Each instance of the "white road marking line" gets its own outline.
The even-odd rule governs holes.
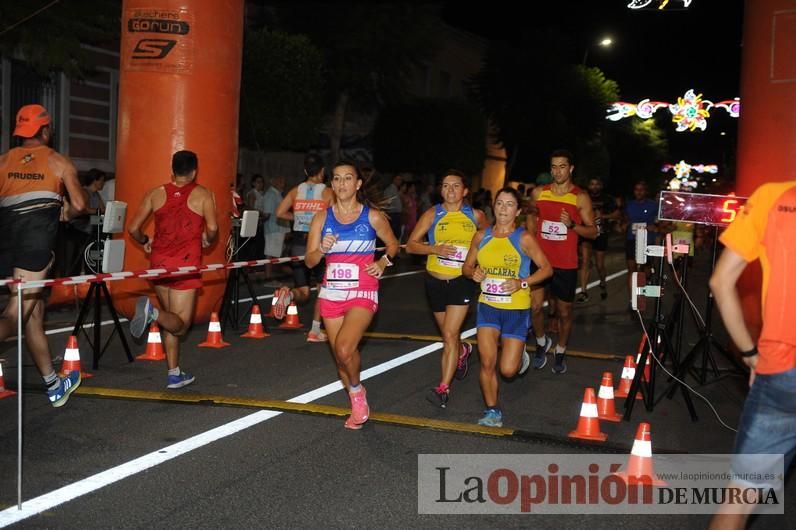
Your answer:
[[[40,496],[23,502],[21,511],[15,505],[0,512],[0,528],[13,524],[65,503],[180,456],[196,449],[283,414],[279,412],[263,410],[251,414],[177,443],[163,448]],[[366,380],[425,356],[432,352],[442,348],[442,342],[436,342],[362,371],[361,380]],[[287,401],[306,404],[344,389],[339,380],[290,399]],[[476,334],[476,327],[461,333],[461,338],[467,338]],[[626,270],[607,276],[607,280],[621,276]],[[587,287],[597,286],[599,282],[594,282]]]

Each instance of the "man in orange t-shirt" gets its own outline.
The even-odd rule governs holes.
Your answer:
[[[710,284],[727,330],[739,350],[744,361],[751,368],[750,387],[736,436],[732,469],[734,477],[730,487],[779,487],[783,484],[759,483],[738,477],[744,473],[783,472],[783,468],[768,470],[769,463],[745,455],[764,454],[784,455],[784,470],[788,469],[796,451],[796,328],[791,307],[796,299],[796,280],[794,276],[796,251],[796,181],[764,184],[753,193],[738,217],[721,236],[720,240],[726,247],[716,265]],[[762,332],[756,344],[744,322],[741,303],[735,284],[747,264],[760,259],[762,271]],[[710,524],[712,528],[743,528],[755,505],[744,505],[744,513],[738,513],[738,507],[723,506]]]
[[[9,277],[30,281],[46,279],[53,264],[59,222],[62,212],[67,217],[80,213],[87,204],[87,197],[78,180],[76,168],[68,157],[57,152],[49,146],[53,136],[53,126],[48,112],[42,105],[32,104],[21,107],[17,114],[13,135],[21,139],[22,144],[0,155],[0,274],[0,278]],[[79,371],[73,371],[63,377],[57,375],[53,366],[49,344],[44,329],[45,305],[42,287],[23,288],[22,315],[26,345],[46,387],[49,400],[53,407],[62,407],[81,382]],[[0,316],[0,342],[17,333],[18,318],[18,290],[16,285],[11,285],[8,303]],[[64,189],[69,193],[70,203],[64,201]]]

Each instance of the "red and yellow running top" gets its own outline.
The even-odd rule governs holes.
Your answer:
[[[578,235],[560,221],[561,209],[566,210],[572,220],[577,224],[582,224],[582,219],[577,204],[577,196],[583,191],[574,184],[571,189],[562,195],[554,194],[551,184],[544,186],[536,202],[538,210],[537,232],[536,236],[541,248],[554,268],[561,269],[578,269],[578,254],[577,249]]]
[[[796,181],[764,184],[753,193],[736,219],[719,238],[721,242],[748,262],[760,259],[763,276],[762,281],[762,311],[763,328],[758,344],[760,356],[755,371],[760,374],[772,374],[784,372],[796,367],[796,327],[793,323],[792,308],[796,295],[796,244]]]

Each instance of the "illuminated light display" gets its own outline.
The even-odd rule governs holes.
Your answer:
[[[659,219],[663,220],[680,221],[719,226],[726,226],[734,220],[740,210],[746,202],[746,198],[733,195],[720,195],[689,193],[674,191],[664,191],[660,193],[659,206]]]
[[[630,0],[632,1],[626,6],[631,9],[642,9],[647,7],[654,2],[651,0]],[[658,0],[659,5],[658,5],[657,9],[662,10],[666,8],[670,1],[671,0]],[[693,0],[681,0],[684,8],[688,8]]]
[[[636,104],[625,102],[615,102],[607,111],[606,119],[613,121],[618,121],[624,118],[635,116],[644,119],[650,119],[660,108],[667,108],[672,115],[672,120],[678,132],[700,130],[704,131],[707,126],[707,120],[710,116],[710,108],[717,108],[724,109],[732,118],[738,118],[740,111],[740,98],[737,97],[731,100],[723,100],[716,103],[702,99],[702,94],[696,94],[693,89],[689,89],[682,97],[678,97],[676,104],[645,99]]]
[[[674,170],[675,177],[679,179],[686,179],[690,176],[692,170],[698,173],[709,173],[716,174],[718,171],[718,166],[715,164],[700,164],[692,165],[682,160],[675,164],[663,164],[661,171],[664,172],[668,172]]]
[[[677,126],[676,131],[681,132],[686,130],[693,131],[698,128],[704,131],[707,126],[707,119],[710,115],[706,102],[702,100],[702,94],[696,95],[692,89],[687,91],[683,97],[678,97],[677,103],[669,106],[669,109],[673,116],[672,120]]]

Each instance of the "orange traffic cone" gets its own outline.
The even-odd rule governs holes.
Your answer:
[[[602,378],[597,401],[598,415],[599,419],[615,422],[619,422],[622,416],[616,412],[615,408],[613,384],[611,372],[604,372]]]
[[[250,318],[249,326],[247,332],[240,336],[244,338],[261,339],[270,336],[269,334],[264,332],[262,321],[262,317],[260,311],[259,304],[253,302]]]
[[[135,358],[139,360],[160,361],[167,359],[163,349],[161,336],[159,328],[156,322],[153,322],[150,326],[146,349],[144,353]]]
[[[590,387],[585,389],[579,420],[575,431],[570,432],[568,436],[571,438],[578,438],[587,440],[604,441],[607,439],[607,434],[600,432],[598,413],[594,389]]]
[[[198,347],[205,347],[220,348],[229,346],[229,343],[223,341],[220,323],[217,312],[212,312],[209,324],[207,337],[205,342],[199,344]]]
[[[267,318],[274,318],[274,307],[277,303],[278,297],[274,296],[272,298],[272,302],[268,313],[264,316]]]
[[[622,370],[619,387],[615,393],[615,397],[624,398],[628,396],[633,380],[635,376],[636,364],[632,355],[626,355],[625,362]],[[638,400],[642,399],[641,392],[636,392],[636,399]]]
[[[73,335],[70,335],[65,350],[64,356],[59,375],[63,376],[67,375],[73,371],[79,371],[83,379],[93,377],[93,374],[82,371],[81,365],[80,354],[78,346],[77,337]]]
[[[3,374],[2,363],[0,363],[0,399],[11,396],[17,393],[12,391],[5,389],[5,386]]]
[[[643,422],[638,425],[637,432],[626,467],[626,471],[622,471],[614,474],[630,485],[646,484],[648,483],[655,486],[665,486],[666,482],[658,478],[654,473],[653,464],[651,442],[651,429],[649,423]]]
[[[296,307],[295,303],[291,302],[288,307],[285,319],[283,323],[279,325],[279,328],[286,329],[297,329],[302,327],[302,326],[299,320],[297,307]]]

